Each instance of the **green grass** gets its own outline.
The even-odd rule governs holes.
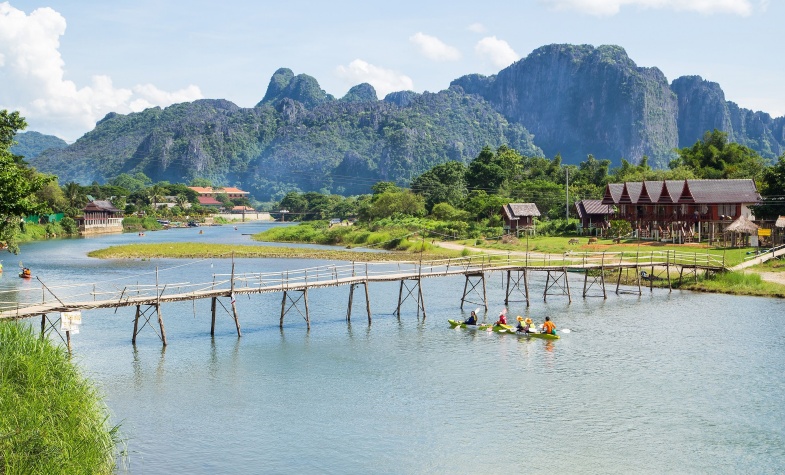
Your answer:
[[[619,243],[614,243],[612,239],[599,238],[596,243],[588,244],[589,237],[561,236],[535,236],[528,239],[524,237],[509,239],[505,242],[497,240],[480,241],[479,245],[475,244],[475,239],[460,241],[464,245],[486,249],[517,251],[524,251],[528,248],[530,252],[560,254],[567,251],[580,252],[616,252],[649,254],[654,251],[661,252],[669,251],[681,254],[695,254],[699,256],[709,254],[719,261],[724,260],[727,268],[743,262],[755,248],[723,248],[713,247],[707,248],[706,244],[670,244],[651,241],[623,240]],[[577,239],[579,244],[569,244],[570,239]]]
[[[185,242],[186,243],[162,243],[134,244],[115,246],[90,252],[87,256],[101,258],[227,258],[234,256],[238,258],[307,258],[329,260],[358,261],[364,262],[379,261],[392,261],[411,260],[419,258],[420,241],[411,246],[402,243],[402,252],[373,253],[342,250],[329,250],[263,246],[233,245]],[[425,257],[429,259],[435,259],[458,256],[459,252],[455,251],[451,252],[439,249],[438,252],[429,252],[429,246],[426,242]]]
[[[777,297],[781,298],[785,297],[785,286],[774,283],[763,281],[760,275],[753,273],[727,272],[713,275],[706,279],[701,280],[697,283],[685,283],[680,287],[681,289],[720,293],[736,295],[749,295],[756,296]]]
[[[40,339],[29,325],[13,322],[0,322],[0,474],[108,474],[113,472],[117,443],[117,427],[110,427],[107,422],[107,411],[100,396],[90,382],[81,376],[64,349],[53,345],[48,339]]]

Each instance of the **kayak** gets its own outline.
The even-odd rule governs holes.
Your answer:
[[[551,340],[560,339],[560,336],[558,335],[537,332],[533,333],[519,332],[514,328],[510,328],[509,330],[503,331],[499,330],[500,333],[505,333],[516,334],[522,337],[533,338],[547,339]]]
[[[486,330],[492,326],[488,324],[469,325],[459,320],[455,320],[449,319],[448,322],[452,328],[461,328],[479,330]]]
[[[474,325],[469,325],[459,320],[455,320],[449,319],[448,322],[452,328],[461,328],[481,330],[491,330],[495,332],[500,332],[504,333],[509,332],[515,333],[515,328],[509,325],[484,324]]]

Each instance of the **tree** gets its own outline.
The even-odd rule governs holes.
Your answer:
[[[55,177],[39,174],[27,166],[20,156],[13,155],[10,151],[10,147],[15,144],[13,138],[19,130],[23,130],[27,125],[23,118],[15,111],[10,113],[6,110],[0,110],[0,198],[0,240],[6,243],[10,252],[19,253],[17,237],[21,220],[25,215],[37,213],[45,209],[45,203],[39,202],[36,198],[36,194],[49,183],[55,180]]]
[[[467,194],[466,182],[465,177],[467,169],[463,163],[455,161],[451,161],[436,166],[414,179],[411,184],[411,189],[425,198],[427,210],[432,210],[437,203],[448,203],[454,207],[458,207]]]
[[[762,205],[755,208],[755,217],[775,219],[779,216],[785,215],[785,152],[773,166],[766,168],[761,185],[761,193],[766,201]]]
[[[425,206],[425,202],[422,197],[413,193],[409,190],[402,190],[400,191],[389,191],[376,196],[370,208],[369,213],[371,219],[379,219],[398,215],[420,217],[426,215]]]
[[[692,169],[697,177],[707,179],[719,179],[750,178],[758,181],[762,178],[765,165],[763,158],[755,151],[745,146],[728,142],[728,134],[716,129],[712,132],[706,132],[702,140],[697,141],[693,146],[677,150],[679,157],[671,162],[669,166],[673,169],[681,166],[685,166]]]

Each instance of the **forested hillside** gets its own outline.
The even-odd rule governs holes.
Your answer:
[[[720,86],[695,76],[680,77],[670,84],[659,69],[638,67],[620,46],[552,45],[542,47],[493,76],[470,75],[454,80],[448,89],[435,93],[393,92],[380,101],[372,85],[358,84],[339,100],[322,90],[315,78],[283,68],[275,72],[261,101],[254,108],[242,108],[226,100],[202,100],[125,115],[110,113],[78,141],[62,150],[48,149],[32,162],[39,170],[60,176],[60,182],[103,183],[122,173],[143,173],[154,181],[186,182],[203,177],[217,184],[241,186],[261,200],[279,197],[292,190],[355,194],[368,192],[372,183],[388,180],[403,185],[433,166],[450,161],[466,164],[485,147],[507,146],[530,158],[559,156],[565,164],[578,164],[591,155],[619,166],[623,160],[638,165],[646,156],[648,165],[664,169],[677,157],[675,149],[691,146],[716,128],[732,140],[757,152],[770,163],[785,151],[785,119],[743,109],[726,100]]]

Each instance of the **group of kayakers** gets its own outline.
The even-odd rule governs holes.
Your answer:
[[[556,325],[551,320],[547,315],[543,324],[538,328],[538,326],[534,324],[532,319],[528,317],[525,320],[522,316],[517,316],[518,324],[515,331],[522,333],[543,333],[556,335]],[[472,310],[469,318],[463,322],[467,325],[477,325],[478,319],[476,311]],[[506,309],[500,313],[500,314],[494,325],[507,325]]]

